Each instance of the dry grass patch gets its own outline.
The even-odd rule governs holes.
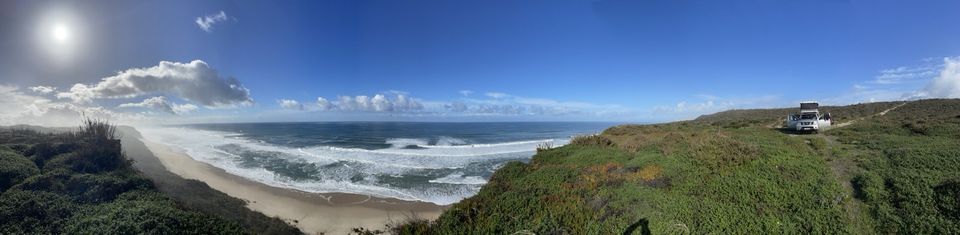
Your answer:
[[[651,181],[657,178],[661,175],[662,170],[660,166],[653,164],[655,165],[649,165],[645,167],[644,167],[639,171],[637,172],[637,176],[641,179],[645,181]]]

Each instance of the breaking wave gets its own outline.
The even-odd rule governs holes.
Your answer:
[[[232,174],[273,186],[320,193],[334,192],[353,193],[415,201],[423,201],[443,205],[451,204],[477,193],[493,172],[505,162],[515,160],[525,161],[534,154],[537,146],[546,143],[556,146],[566,145],[570,139],[547,139],[479,144],[472,144],[467,140],[444,136],[432,138],[397,138],[384,140],[391,147],[379,149],[345,148],[330,146],[314,146],[299,148],[277,145],[246,138],[237,133],[183,128],[156,128],[142,130],[148,140],[166,144],[181,149],[195,160],[210,164]]]

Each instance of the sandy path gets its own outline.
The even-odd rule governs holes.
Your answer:
[[[910,102],[908,101],[906,102],[905,102],[885,110],[880,112],[875,115],[877,116],[883,116],[889,112],[901,107]],[[847,126],[852,124],[858,121],[865,119],[867,117],[863,117],[858,119],[838,124],[833,126],[833,128],[839,128]]]

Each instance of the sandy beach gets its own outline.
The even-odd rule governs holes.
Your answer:
[[[310,193],[289,189],[274,187],[229,174],[223,170],[193,159],[188,155],[177,149],[141,138],[140,139],[167,170],[184,178],[198,180],[204,182],[214,189],[248,202],[247,206],[268,216],[281,218],[296,226],[308,234],[347,234],[352,228],[361,227],[372,229],[382,229],[391,222],[402,221],[414,216],[418,218],[431,219],[437,218],[445,207],[425,202],[414,202],[395,199],[370,197],[365,195],[338,193]]]

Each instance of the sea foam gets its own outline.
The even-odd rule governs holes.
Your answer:
[[[506,161],[529,159],[535,152],[537,146],[544,143],[559,146],[569,143],[569,139],[548,139],[481,144],[471,144],[466,140],[440,136],[433,143],[428,139],[389,139],[384,142],[392,147],[381,149],[344,148],[329,146],[315,146],[298,148],[276,145],[246,138],[238,133],[177,127],[145,129],[141,131],[148,140],[166,144],[182,150],[195,160],[207,163],[235,175],[273,186],[320,193],[334,192],[353,193],[415,201],[424,201],[442,205],[451,204],[475,194],[490,175]]]

